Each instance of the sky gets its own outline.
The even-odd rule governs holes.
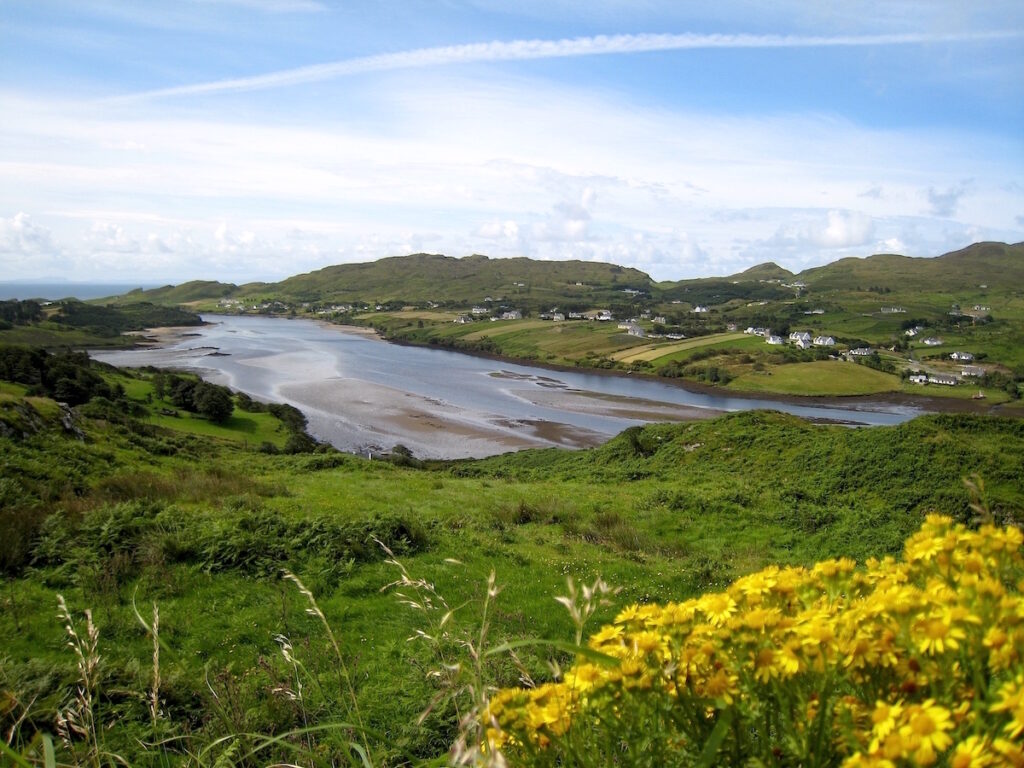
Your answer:
[[[0,280],[63,280],[159,284],[206,278],[238,283],[280,279],[326,266],[418,252],[611,262],[641,269],[659,281],[728,274],[771,260],[793,271],[879,252],[932,257],[982,240],[1024,241],[1024,4],[1017,0],[931,0],[819,2],[815,0],[586,0],[0,0]]]

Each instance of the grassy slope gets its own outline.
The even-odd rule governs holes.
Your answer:
[[[838,361],[818,361],[780,366],[769,373],[750,372],[730,382],[729,388],[736,390],[817,396],[870,394],[889,391],[900,391],[901,382],[898,376],[882,372],[866,367]]]
[[[149,647],[129,606],[159,603],[163,630],[166,710],[211,737],[228,727],[212,718],[207,677],[214,689],[240,703],[234,728],[268,731],[295,726],[298,710],[268,692],[288,676],[272,637],[289,635],[306,664],[329,680],[334,667],[321,630],[304,613],[301,595],[274,576],[282,566],[295,570],[320,598],[358,678],[360,708],[395,751],[436,755],[452,735],[451,710],[440,708],[418,727],[414,719],[434,694],[423,673],[436,662],[422,647],[405,642],[424,619],[379,590],[396,576],[369,535],[389,541],[414,574],[431,581],[473,623],[486,575],[493,567],[504,589],[493,617],[494,637],[569,637],[570,623],[553,602],[568,575],[587,583],[599,574],[626,589],[616,602],[677,599],[711,588],[770,562],[807,563],[828,555],[864,557],[892,552],[928,511],[938,509],[963,517],[970,514],[961,477],[977,472],[985,478],[991,505],[1019,518],[1024,508],[1019,459],[1024,452],[1024,426],[1019,421],[960,417],[927,417],[899,427],[857,430],[815,426],[773,412],[739,414],[703,423],[634,429],[592,452],[535,451],[417,471],[340,455],[266,456],[227,441],[81,420],[88,443],[61,433],[55,411],[37,406],[50,427],[24,440],[0,439],[5,487],[2,509],[21,515],[55,512],[33,547],[37,568],[6,579],[0,623],[0,683],[27,697],[40,693],[34,723],[46,728],[56,692],[72,678],[72,663],[52,614],[58,591],[77,609],[93,606],[100,628],[105,677],[117,689],[140,690],[147,685]],[[107,736],[117,749],[130,750],[146,719],[144,707],[128,698],[114,702],[128,721]],[[522,651],[523,663],[543,678],[548,651]],[[337,699],[325,694],[316,715],[340,718]],[[493,679],[508,684],[519,676],[513,666],[498,663]],[[134,381],[129,393],[143,402],[146,388]],[[9,402],[18,402],[18,389],[5,388]]]

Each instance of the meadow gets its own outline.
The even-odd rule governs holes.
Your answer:
[[[859,429],[814,425],[778,413],[750,412],[698,423],[633,428],[598,449],[529,451],[477,461],[422,462],[404,452],[374,462],[297,440],[287,411],[260,408],[240,397],[233,412],[217,424],[175,406],[152,371],[127,373],[96,367],[116,401],[97,397],[70,411],[14,382],[0,389],[0,565],[3,570],[0,663],[0,719],[10,761],[23,764],[260,765],[273,764],[445,765],[459,757],[487,762],[465,745],[481,702],[502,688],[553,682],[580,657],[581,639],[631,605],[668,604],[724,590],[735,579],[771,566],[808,566],[827,558],[895,557],[931,511],[971,524],[981,507],[997,523],[1019,525],[1024,517],[1024,423],[981,416],[927,416],[896,427]],[[581,625],[581,587],[608,584],[596,593]],[[554,600],[560,595],[578,607],[575,614]]]

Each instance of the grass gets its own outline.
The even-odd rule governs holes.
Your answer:
[[[714,334],[674,343],[653,343],[641,349],[624,351],[612,356],[615,360],[625,363],[630,363],[638,361],[658,361],[664,359],[678,359],[673,357],[678,353],[700,348],[750,339],[750,337],[742,333],[726,333],[724,334]]]
[[[838,361],[818,361],[779,366],[766,373],[751,372],[743,375],[732,381],[727,387],[734,390],[822,396],[868,395],[900,390],[901,384],[899,377],[860,365]]]
[[[563,592],[567,575],[581,585],[600,577],[624,591],[593,620],[607,623],[621,604],[690,597],[771,563],[805,563],[841,553],[860,558],[892,552],[926,512],[938,507],[956,513],[969,507],[961,476],[977,471],[987,478],[990,500],[1000,510],[1019,515],[1024,507],[1015,458],[1024,448],[1020,423],[998,419],[930,417],[896,428],[861,430],[812,426],[788,416],[750,412],[703,423],[636,428],[592,452],[539,451],[411,469],[339,454],[269,456],[245,449],[241,434],[229,441],[186,435],[188,449],[157,455],[114,426],[84,421],[88,444],[49,431],[17,443],[1,438],[7,477],[55,476],[82,465],[81,489],[35,508],[55,513],[33,542],[35,567],[4,576],[0,633],[5,639],[0,684],[27,702],[38,696],[24,730],[49,728],[50,713],[75,679],[53,612],[58,591],[75,611],[92,606],[99,630],[104,684],[123,691],[147,690],[151,644],[131,608],[160,605],[163,713],[169,722],[191,722],[190,744],[204,744],[240,732],[282,733],[303,723],[298,704],[279,693],[290,678],[274,636],[287,636],[308,672],[305,711],[320,722],[345,716],[328,642],[303,597],[277,574],[286,567],[310,587],[336,633],[367,726],[386,735],[375,756],[382,762],[433,758],[445,751],[458,730],[451,705],[439,705],[417,723],[438,689],[427,675],[436,663],[431,650],[406,641],[423,627],[423,615],[402,608],[382,588],[396,577],[372,535],[394,548],[410,572],[428,581],[458,611],[453,623],[476,621],[488,574],[494,569],[501,589],[492,614],[493,642],[539,637],[572,639],[573,625],[552,599]],[[141,761],[140,743],[155,742],[144,703],[119,693],[100,720],[118,723],[102,732],[107,748]],[[522,648],[519,661],[538,681],[550,677],[549,663],[569,658],[555,649]],[[522,672],[505,657],[486,673],[495,685],[515,685]],[[217,701],[231,701],[231,711],[217,715]],[[31,489],[20,492],[21,505],[35,498]],[[172,752],[165,757],[172,765],[184,759]]]

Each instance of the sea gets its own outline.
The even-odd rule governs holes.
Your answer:
[[[146,289],[160,287],[154,284],[96,283],[58,282],[0,282],[0,300],[22,300],[35,299],[51,301],[70,298],[86,300],[117,296],[139,288]]]

